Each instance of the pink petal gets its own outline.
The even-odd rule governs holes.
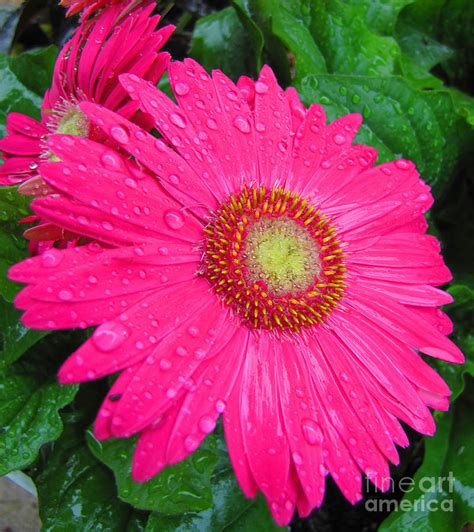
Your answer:
[[[151,295],[155,291],[153,290],[129,294],[103,298],[104,299],[89,301],[72,301],[65,304],[60,304],[45,302],[38,303],[37,300],[31,299],[28,304],[27,311],[22,318],[22,322],[27,326],[33,329],[61,329],[78,327],[83,328],[101,324],[114,318],[122,312],[126,307],[130,307]],[[16,302],[16,305],[19,309],[21,303]],[[32,289],[35,287],[28,287]]]
[[[183,459],[197,448],[201,442],[214,427],[218,417],[225,408],[227,399],[240,372],[240,367],[243,359],[247,332],[242,328],[232,335],[221,353],[207,363],[203,363],[197,371],[193,386],[176,405],[167,410],[163,417],[162,421],[153,427],[148,427],[142,434],[138,442],[133,463],[133,477],[138,480],[145,480],[158,473],[165,465],[175,463]]]
[[[293,150],[293,161],[291,171],[288,175],[287,180],[288,184],[302,191],[308,184],[319,168],[321,163],[324,151],[324,137],[326,120],[324,109],[316,104],[312,104],[309,108],[299,129],[296,134]]]
[[[41,172],[45,180],[52,186],[82,202],[114,218],[116,223],[129,225],[150,235],[165,236],[195,242],[202,237],[202,226],[187,211],[183,210],[180,204],[166,196],[155,178],[133,166],[113,169],[109,165],[113,159],[118,166],[121,162],[117,153],[109,151],[103,154],[103,162],[94,166],[98,170],[91,171],[90,163],[50,163],[42,166]],[[93,155],[88,151],[89,158],[93,160]],[[83,183],[78,187],[78,181]]]
[[[351,406],[351,399],[344,396],[342,384],[346,382],[344,375],[336,377],[332,369],[329,361],[332,357],[332,353],[327,353],[324,346],[316,335],[314,339],[309,337],[309,349],[301,349],[301,352],[305,357],[312,371],[314,386],[322,407],[326,413],[327,419],[323,426],[327,423],[333,427],[338,433],[348,451],[358,465],[379,488],[383,488],[384,479],[389,477],[388,465],[383,455]],[[333,477],[337,482],[338,472],[331,471]],[[353,383],[357,390],[357,383]]]
[[[277,355],[273,339],[269,334],[263,333],[257,338],[250,335],[247,354],[243,369],[243,377],[240,402],[240,416],[242,425],[244,445],[253,477],[261,490],[269,499],[277,499],[286,488],[288,480],[290,461],[290,455],[288,443],[281,417],[277,392],[277,380],[275,359]]]
[[[302,103],[296,90],[292,87],[288,87],[285,92],[286,98],[290,107],[292,120],[292,130],[295,134],[300,127],[307,113],[306,109]]]
[[[350,306],[358,310],[371,321],[375,323],[398,339],[431,356],[455,363],[461,363],[464,359],[460,350],[448,339],[442,333],[404,306],[365,287],[362,291],[354,283],[352,287],[357,299],[351,299]]]
[[[235,324],[222,309],[220,301],[212,294],[206,295],[206,287],[204,283],[190,288],[197,292],[193,307],[188,302],[189,318],[176,325],[165,337],[161,338],[137,372],[136,377],[125,392],[119,403],[116,414],[123,422],[114,432],[116,436],[128,436],[140,431],[165,411],[182,389],[187,390],[194,388],[194,373],[201,364],[207,364],[207,358],[214,357],[224,346],[235,330]],[[176,317],[176,309],[169,313]],[[166,300],[160,298],[164,307]],[[173,301],[173,305],[179,306],[177,301]]]
[[[190,291],[203,291],[202,280],[194,280],[177,284],[173,284],[143,299],[133,306],[128,307],[113,319],[104,323],[97,328],[91,338],[80,347],[73,355],[68,358],[59,371],[59,378],[62,383],[80,382],[97,378],[120,370],[147,358],[157,349],[160,350],[160,342],[181,327],[178,320],[185,305],[192,314],[199,309],[198,301],[188,302]],[[153,356],[141,367],[140,371],[158,369]]]
[[[287,168],[291,162],[289,158],[293,145],[291,116],[288,102],[271,69],[265,65],[262,69],[255,85],[256,94],[254,115],[259,166],[259,184],[268,187],[275,186],[287,172]]]
[[[11,134],[1,139],[0,140],[0,150],[9,154],[24,156],[37,156],[42,152],[40,139],[18,134]]]
[[[182,407],[174,425],[167,447],[167,461],[172,464],[180,461],[186,457],[194,446],[202,441],[214,428],[220,414],[224,411],[228,398],[241,371],[242,363],[245,357],[248,333],[245,328],[237,328],[226,337],[227,342],[221,349],[219,354],[200,367],[193,378],[195,383],[193,387],[186,395]]]
[[[117,406],[117,402],[133,378],[139,365],[127,367],[118,377],[109,391],[98,412],[94,425],[94,435],[99,440],[104,440],[113,437],[111,430],[111,420],[114,412]]]
[[[311,508],[321,505],[324,494],[325,478],[323,472],[323,458],[322,451],[323,433],[317,421],[319,406],[318,402],[313,394],[308,378],[309,372],[298,350],[289,342],[282,342],[280,347],[281,351],[275,359],[282,415],[291,452],[292,460],[298,476],[301,487]]]
[[[188,118],[184,115],[182,109],[176,105],[163,93],[154,87],[134,76],[123,75],[120,80],[133,99],[139,102],[141,110],[153,116],[155,126],[164,137],[200,176],[207,181],[206,185],[209,189],[213,189],[219,197],[223,197],[229,190],[227,180],[222,180],[222,173],[215,172],[220,166],[218,161],[206,147],[199,135],[194,129]]]
[[[226,176],[225,183],[221,183],[216,190],[224,190],[227,194],[241,189],[245,179],[257,179],[258,171],[255,148],[248,143],[254,136],[250,108],[235,84],[219,71],[214,71],[212,79],[199,64],[191,59],[185,59],[183,63],[171,62],[169,69],[170,80],[177,99],[188,120],[193,126],[204,146],[213,157],[207,161],[215,170],[217,180],[222,182],[222,176]],[[189,91],[183,94],[182,86],[189,87]],[[209,174],[213,170],[206,169]]]
[[[324,161],[330,159],[340,152],[350,148],[362,122],[362,116],[359,114],[347,114],[328,125],[325,131],[325,144],[323,157]]]
[[[399,279],[395,282],[386,280],[373,278],[367,279],[361,277],[357,280],[360,285],[368,287],[394,299],[400,303],[407,305],[426,306],[430,307],[439,306],[451,303],[454,300],[450,294],[432,286],[415,284],[402,284]]]
[[[46,127],[29,116],[15,112],[11,112],[7,115],[6,128],[9,135],[16,134],[39,139],[49,132]]]
[[[156,175],[177,200],[193,207],[201,204],[205,206],[204,212],[217,206],[213,191],[206,185],[206,181],[199,178],[200,176],[195,174],[194,169],[173,150],[162,141],[157,139],[117,114],[103,108],[90,103],[82,103],[81,108],[93,122],[99,126],[107,133],[114,131],[113,127],[119,127],[126,131],[129,140],[121,146]],[[194,175],[194,179],[189,178]]]
[[[324,160],[312,179],[310,179],[302,190],[302,194],[311,194],[324,209],[327,204],[331,204],[331,198],[338,198],[338,191],[375,162],[378,153],[373,148],[361,145],[355,145],[339,153],[331,159]],[[338,199],[339,209],[343,212],[348,211],[342,203]],[[331,212],[335,212],[334,206]]]

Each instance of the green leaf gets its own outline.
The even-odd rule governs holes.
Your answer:
[[[38,377],[26,372],[19,366],[3,370],[0,375],[0,476],[4,475],[11,471],[26,467],[35,460],[42,445],[58,438],[62,431],[62,422],[58,412],[63,407],[71,402],[77,391],[77,386],[62,386],[54,382],[46,382]]]
[[[288,49],[294,56],[295,65],[294,66],[297,76],[295,80],[296,83],[305,76],[317,73],[323,73],[327,72],[327,67],[325,58],[312,36],[310,30],[300,17],[296,16],[282,4],[277,4],[272,14],[272,31]]]
[[[400,19],[396,29],[396,34],[398,42],[403,52],[401,67],[404,75],[409,78],[415,81],[417,86],[421,88],[441,88],[444,81],[428,73],[438,64],[452,57],[454,51],[450,48],[434,39],[429,35],[406,22]]]
[[[317,101],[323,104],[330,120],[347,113],[356,112],[363,114],[364,122],[356,141],[371,145],[379,150],[379,162],[390,160],[399,157],[409,158],[415,162],[423,179],[432,186],[436,197],[448,183],[460,150],[459,145],[455,139],[462,135],[464,124],[454,112],[451,98],[443,91],[422,91],[415,89],[400,76],[361,76],[320,75],[304,78],[299,89],[306,104]]]
[[[440,27],[438,31],[441,36],[442,42],[455,49],[455,53],[444,65],[451,82],[463,89],[471,92],[472,88],[472,79],[474,75],[474,33],[472,29],[474,22],[474,3],[470,0],[447,0],[441,10],[439,19]]]
[[[30,214],[28,207],[30,198],[27,198],[17,193],[16,187],[0,187],[0,295],[9,301],[11,301],[21,285],[9,281],[6,277],[9,267],[13,264],[27,257],[27,243],[22,234],[24,227],[18,224],[18,220]]]
[[[229,7],[199,19],[195,27],[191,44],[190,55],[200,62],[208,70],[218,68],[235,80],[241,75],[254,73],[257,59],[248,54],[247,51],[252,49],[251,41],[245,28],[233,7]]]
[[[217,454],[213,435],[209,436],[196,452],[180,463],[165,469],[158,475],[149,481],[142,483],[134,482],[131,477],[131,464],[136,438],[108,440],[99,443],[89,431],[87,440],[90,449],[97,458],[113,470],[117,485],[120,498],[138,508],[158,511],[165,514],[175,514],[190,511],[199,511],[207,509],[212,505],[212,498],[210,478],[217,460]]]
[[[32,117],[38,119],[40,115],[39,110],[42,102],[42,98],[28,88],[20,81],[11,68],[9,58],[0,54],[0,136],[5,135],[5,123],[7,114],[12,111],[23,113]]]
[[[11,2],[3,1],[0,7],[0,53],[7,53],[11,46],[15,33],[17,23],[21,13],[21,6],[16,2]]]
[[[55,63],[58,52],[57,46],[52,45],[47,47],[35,50],[25,52],[17,56],[9,58],[9,62],[11,70],[16,76],[19,81],[28,89],[42,97],[46,90],[50,87]]]
[[[457,401],[452,411],[439,417],[436,436],[426,440],[424,461],[414,477],[414,490],[405,495],[400,509],[392,513],[379,529],[382,532],[397,532],[401,530],[417,530],[425,532],[440,532],[450,530],[461,530],[465,524],[474,520],[474,473],[472,466],[472,458],[469,452],[474,441],[474,404],[467,393],[463,400]]]
[[[341,0],[329,0],[325,2],[315,2],[313,6],[311,26],[311,32],[319,48],[324,55],[329,72],[348,74],[373,75],[388,75],[396,73],[396,64],[400,55],[400,48],[393,37],[381,35],[373,30],[371,24],[365,19],[369,8],[372,4],[371,19],[376,19],[377,9],[384,10],[382,2],[361,1],[348,3]],[[383,25],[384,29],[389,23],[385,17]],[[397,2],[399,9],[405,2]],[[396,10],[391,13],[392,19],[396,14]]]
[[[144,530],[140,526],[141,520],[139,515],[131,514],[131,509],[117,498],[113,474],[90,453],[84,440],[84,434],[78,433],[69,425],[60,439],[56,441],[44,464],[44,468],[36,480],[39,498],[39,510],[44,532],[49,531],[60,532],[69,530],[115,532]]]
[[[213,503],[211,508],[198,512],[186,512],[180,515],[172,516],[155,513],[150,516],[147,525],[146,532],[184,532],[192,530],[202,530],[208,532],[218,532],[222,531],[231,532],[254,530],[269,532],[280,530],[285,530],[276,525],[272,518],[264,498],[260,495],[255,499],[249,499],[245,497],[237,482],[225,448],[225,443],[222,437],[218,442],[220,453],[219,462],[212,476],[211,485]]]
[[[38,341],[48,333],[44,331],[37,331],[26,328],[19,321],[20,312],[14,309],[12,305],[0,298],[0,337],[1,341],[0,346],[0,371],[4,370],[7,366],[16,360]]]

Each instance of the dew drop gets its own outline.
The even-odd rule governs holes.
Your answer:
[[[58,294],[58,298],[62,301],[69,301],[73,298],[73,294],[70,290],[62,289],[64,290],[60,290]]]
[[[173,124],[182,129],[186,128],[186,125],[185,120],[181,115],[176,113],[172,113],[170,116],[170,120]]]
[[[166,397],[171,399],[177,396],[177,390],[173,388],[169,388],[166,393]]]
[[[162,358],[160,361],[160,368],[164,371],[166,371],[170,369],[171,367],[171,362],[166,358]]]
[[[178,211],[170,210],[165,213],[164,218],[165,222],[171,229],[176,230],[181,229],[185,224],[184,218],[183,217]]]
[[[107,168],[116,169],[122,168],[121,167],[121,163],[119,157],[112,153],[105,153],[100,156],[102,164]]]
[[[215,408],[218,413],[223,413],[226,407],[226,403],[222,400],[218,399],[215,404]]]
[[[303,435],[307,442],[311,445],[316,445],[322,441],[322,435],[321,430],[317,424],[313,420],[309,419],[304,419],[302,422],[302,429]]]
[[[123,343],[128,335],[128,331],[122,324],[112,321],[108,322],[105,322],[96,329],[92,336],[92,341],[97,348],[98,349],[103,352],[109,352],[115,349]]]
[[[209,118],[206,122],[207,127],[212,130],[217,130],[218,128],[217,122],[213,119]]]
[[[338,145],[340,145],[344,143],[346,139],[345,138],[343,135],[338,134],[333,137],[334,142]]]
[[[174,85],[174,89],[175,93],[179,96],[183,96],[186,95],[189,91],[190,90],[188,85],[186,83],[182,82],[178,82]]]
[[[199,332],[199,330],[198,328],[194,326],[190,326],[188,329],[188,332],[190,336],[194,337],[194,338],[198,336]]]
[[[210,416],[202,416],[199,421],[199,429],[203,432],[207,434],[213,431],[216,425],[216,423],[214,419]]]
[[[199,446],[199,440],[195,437],[191,435],[190,435],[185,438],[184,442],[184,446],[185,448],[188,452],[192,452],[196,450]]]
[[[303,460],[300,454],[296,452],[293,452],[292,455],[293,460],[296,465],[301,465],[303,462]]]
[[[255,84],[255,89],[256,93],[261,94],[265,94],[267,91],[268,93],[269,86],[264,83],[260,81],[257,81]]]
[[[138,185],[136,180],[132,178],[128,177],[129,178],[126,178],[124,182],[127,187],[132,188],[132,189],[137,188]]]
[[[41,256],[41,262],[43,267],[50,268],[56,267],[61,262],[63,258],[63,254],[58,249],[53,248],[49,250],[44,252]]]
[[[401,160],[396,160],[395,163],[394,163],[397,168],[401,170],[407,170],[409,169],[411,165],[410,165],[409,161],[403,160],[405,159],[399,159]]]
[[[239,130],[244,133],[249,133],[251,130],[250,125],[247,119],[243,117],[239,116],[234,119],[233,123],[235,127]]]
[[[183,357],[187,355],[188,353],[188,352],[186,348],[182,346],[178,346],[176,349],[176,354]]]
[[[129,142],[129,135],[128,133],[123,127],[119,126],[113,126],[110,131],[110,133],[113,139],[117,141],[118,143],[123,144]]]

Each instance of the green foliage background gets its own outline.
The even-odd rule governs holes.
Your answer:
[[[474,373],[474,277],[473,273],[474,197],[473,169],[474,137],[474,86],[474,3],[468,0],[235,0],[201,18],[187,1],[180,7],[165,1],[156,8],[179,24],[170,46],[176,57],[188,52],[208,69],[219,68],[235,80],[243,73],[254,77],[265,62],[274,68],[282,86],[294,85],[305,103],[318,102],[324,105],[330,120],[349,112],[360,112],[365,121],[356,141],[377,147],[380,162],[403,156],[416,162],[423,178],[431,185],[437,201],[429,216],[430,230],[439,237],[454,278],[448,289],[456,300],[447,310],[455,323],[455,339],[465,352],[467,363],[461,367],[432,362],[454,390],[449,413],[436,413],[438,432],[424,441],[412,434],[413,448],[403,453],[400,467],[393,470],[394,479],[413,474],[416,478],[446,476],[451,470],[456,478],[453,494],[440,491],[425,494],[418,489],[405,495],[407,501],[453,498],[454,512],[395,511],[388,515],[367,513],[362,502],[353,509],[330,484],[323,507],[305,520],[294,519],[293,530],[327,530],[377,528],[383,531],[413,530],[436,531],[455,530],[474,520],[474,472],[472,465],[474,414],[471,377]],[[276,528],[261,497],[247,501],[236,484],[219,427],[192,456],[143,485],[130,480],[130,463],[134,440],[96,442],[89,429],[108,383],[104,381],[78,386],[59,386],[54,379],[58,366],[84,339],[86,332],[59,332],[48,334],[26,330],[18,321],[19,314],[10,304],[19,287],[4,279],[8,266],[28,255],[17,220],[28,214],[28,203],[11,188],[0,188],[0,475],[23,469],[37,485],[43,530],[145,531],[270,531]],[[1,48],[11,52],[0,57],[0,134],[4,132],[5,116],[12,110],[38,117],[42,95],[49,84],[57,48],[50,46],[19,53],[24,45],[12,39],[24,15],[18,8],[0,8]],[[166,80],[161,80],[162,89],[169,90]]]

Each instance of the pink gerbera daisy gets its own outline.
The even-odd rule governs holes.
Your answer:
[[[7,185],[30,181],[21,187],[20,192],[37,195],[48,190],[39,176],[38,167],[51,158],[44,140],[52,133],[64,133],[99,140],[100,133],[80,110],[78,104],[82,101],[92,101],[113,110],[128,119],[141,119],[140,124],[146,126],[143,115],[137,116],[138,105],[130,99],[118,80],[120,73],[132,72],[156,84],[169,63],[169,53],[159,51],[175,27],[169,25],[155,32],[160,16],[149,17],[155,2],[147,1],[128,15],[122,6],[112,6],[105,10],[92,21],[82,23],[72,38],[62,49],[56,61],[51,88],[46,92],[41,109],[41,123],[20,113],[12,112],[7,117],[7,136],[0,141],[0,146],[5,162],[0,168],[0,184]]]
[[[80,105],[85,115],[133,156],[138,164],[112,149],[83,138],[54,136],[48,144],[61,162],[42,165],[42,177],[62,195],[38,199],[32,204],[36,213],[54,223],[102,243],[61,251],[53,249],[40,257],[28,259],[10,269],[10,278],[28,284],[16,299],[26,326],[43,329],[98,325],[93,336],[64,363],[58,376],[63,383],[82,382],[121,371],[100,410],[94,427],[97,438],[124,437],[141,432],[133,462],[133,479],[143,481],[191,453],[214,427],[221,412],[231,460],[243,491],[252,498],[261,489],[278,524],[288,524],[296,507],[303,517],[322,502],[326,477],[329,473],[351,503],[361,499],[361,472],[383,490],[389,476],[388,461],[398,463],[397,445],[409,444],[399,419],[426,435],[436,430],[429,408],[448,409],[449,388],[421,356],[425,354],[455,363],[463,362],[462,352],[445,336],[451,332],[451,321],[436,307],[451,302],[450,296],[434,287],[451,279],[434,237],[426,234],[424,215],[432,203],[429,187],[421,181],[413,163],[404,159],[375,166],[376,150],[352,143],[362,118],[352,113],[326,126],[323,108],[315,104],[305,109],[293,89],[281,90],[270,68],[264,66],[256,83],[245,77],[236,85],[218,70],[211,77],[193,60],[172,63],[168,71],[177,102],[133,74],[121,77],[125,88],[163,136],[157,139],[119,115],[93,104]]]

